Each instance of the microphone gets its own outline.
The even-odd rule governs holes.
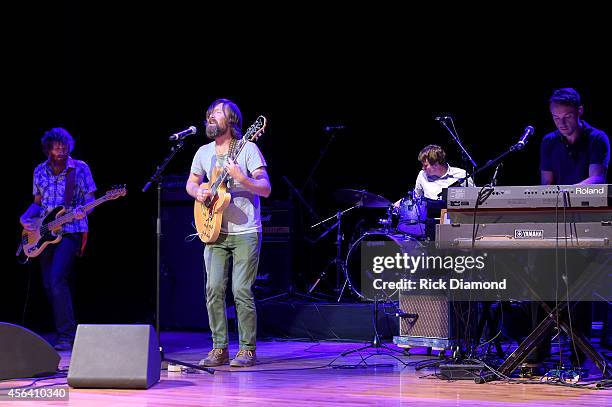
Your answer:
[[[439,121],[443,121],[447,120],[451,118],[450,116],[436,116],[434,119],[434,120]]]
[[[328,125],[323,128],[324,131],[328,132],[336,130],[341,130],[346,128],[346,126],[342,125]]]
[[[190,126],[189,128],[171,135],[169,138],[170,141],[178,141],[182,140],[188,136],[195,134],[196,134],[197,130],[195,126]]]
[[[496,186],[497,184],[497,179],[498,173],[500,169],[503,165],[503,163],[501,163],[497,165],[497,166],[492,177],[491,184],[491,186]]]
[[[529,137],[531,137],[532,136],[534,132],[534,128],[531,126],[527,126],[525,129],[523,134],[516,145],[515,144],[516,149],[520,150],[525,147],[528,141]]]

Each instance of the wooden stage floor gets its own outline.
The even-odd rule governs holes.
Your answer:
[[[258,348],[259,365],[246,369],[235,369],[228,366],[217,368],[214,375],[204,372],[162,372],[161,382],[146,390],[88,389],[69,389],[69,401],[26,401],[12,402],[0,401],[0,405],[35,406],[47,405],[100,407],[115,406],[247,406],[254,405],[277,406],[418,406],[422,405],[485,406],[603,406],[612,404],[612,391],[564,387],[547,384],[532,384],[501,382],[477,384],[470,380],[446,381],[433,376],[434,369],[415,370],[414,363],[428,358],[420,348],[410,355],[397,354],[401,362],[387,355],[377,355],[371,350],[340,357],[340,353],[361,346],[360,343],[280,341],[259,341]],[[188,333],[164,332],[161,336],[162,345],[168,358],[194,363],[206,355],[210,345],[210,335],[205,333]],[[36,385],[65,384],[64,378],[41,381]],[[62,352],[61,368],[70,364],[70,352]],[[27,382],[10,381],[1,383],[2,388],[27,384]],[[237,344],[234,339],[230,346],[231,356],[237,351]]]

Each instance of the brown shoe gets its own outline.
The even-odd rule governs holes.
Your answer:
[[[247,367],[252,366],[256,364],[256,354],[255,350],[240,350],[236,355],[234,359],[230,363],[230,367]]]
[[[229,363],[229,353],[227,348],[213,348],[208,354],[206,358],[199,361],[199,366],[209,367],[213,367],[223,365]]]

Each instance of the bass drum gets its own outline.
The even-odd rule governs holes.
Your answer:
[[[373,290],[373,279],[380,278],[381,274],[374,273],[373,269],[373,265],[362,265],[362,249],[373,251],[388,253],[388,255],[393,255],[393,253],[405,253],[415,256],[421,256],[424,251],[424,246],[422,242],[410,236],[403,234],[395,234],[385,233],[381,231],[370,231],[364,233],[356,240],[349,247],[345,263],[345,269],[347,284],[347,288],[361,299],[367,301],[374,301],[375,294],[380,294],[377,299],[381,300],[385,300],[387,295],[391,300],[396,300],[397,291],[385,291],[385,295],[381,290]],[[389,274],[384,275],[384,281],[394,280],[398,281],[407,273],[403,270],[397,272],[397,275],[393,277]]]

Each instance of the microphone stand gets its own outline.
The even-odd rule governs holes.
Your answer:
[[[335,138],[338,131],[337,129],[333,129],[330,137],[327,143],[321,151],[319,157],[313,166],[309,174],[300,191],[303,193],[306,188],[311,181],[317,169],[331,144]]]
[[[491,194],[496,183],[496,179],[498,171],[501,165],[501,161],[508,155],[513,152],[522,150],[525,145],[525,141],[516,143],[498,156],[484,164],[482,167],[478,168],[476,164],[465,149],[456,135],[448,126],[445,120],[440,121],[447,129],[457,143],[464,154],[464,158],[469,159],[473,166],[471,174],[466,171],[466,176],[449,185],[449,187],[461,186],[464,182],[467,188],[469,178],[475,179],[475,176],[485,170],[499,163],[494,174],[490,185],[483,187],[480,191],[474,210],[474,216],[472,236],[472,247],[473,249],[476,237],[476,212],[479,205],[483,203]],[[419,370],[425,367],[439,364],[439,362],[427,362],[416,366],[415,370]],[[485,320],[481,320],[478,325],[484,324]],[[483,304],[484,307],[490,307],[490,304]],[[455,362],[458,360],[455,357]],[[480,337],[480,331],[478,336]]]
[[[171,147],[169,155],[165,157],[161,164],[157,166],[156,170],[144,187],[141,192],[146,192],[153,183],[157,183],[157,208],[156,231],[156,300],[155,323],[155,328],[157,335],[157,339],[161,356],[162,366],[168,362],[188,367],[193,369],[202,370],[214,375],[214,369],[206,368],[196,365],[180,361],[165,358],[160,339],[160,285],[161,263],[161,206],[162,184],[162,174],[168,164],[172,159],[184,146],[184,138],[178,141],[175,145]]]
[[[472,174],[466,174],[466,177],[462,178],[458,180],[454,183],[449,186],[450,187],[459,186],[470,177],[474,178],[478,174],[487,169],[499,163],[508,155],[513,152],[522,150],[525,144],[517,143],[513,145],[508,149],[495,158],[489,161],[481,167],[477,169],[473,170]]]
[[[316,185],[313,177],[333,141],[334,141],[339,129],[331,129],[331,135],[326,144],[320,152],[317,160],[311,169],[309,174],[300,190],[297,191],[300,193],[298,196],[304,194],[309,187],[309,200],[311,205],[307,205],[312,207],[314,200],[314,196]],[[319,220],[320,218],[318,215],[315,219]],[[324,130],[327,134],[330,130]]]
[[[320,220],[320,217],[315,211],[309,203],[305,200],[303,196],[300,192],[291,182],[286,176],[282,176],[283,180],[287,183],[293,196],[297,197],[302,204],[307,208],[312,218],[316,220]]]
[[[453,129],[450,128],[447,123],[445,118],[440,119],[439,122],[444,126],[460,149],[463,158],[465,162],[470,164],[472,168],[472,174],[476,174],[475,169],[477,167],[477,163],[473,159],[462,143],[458,135],[451,117],[447,117],[450,119]],[[467,176],[465,179],[466,185],[464,186],[468,186]]]

